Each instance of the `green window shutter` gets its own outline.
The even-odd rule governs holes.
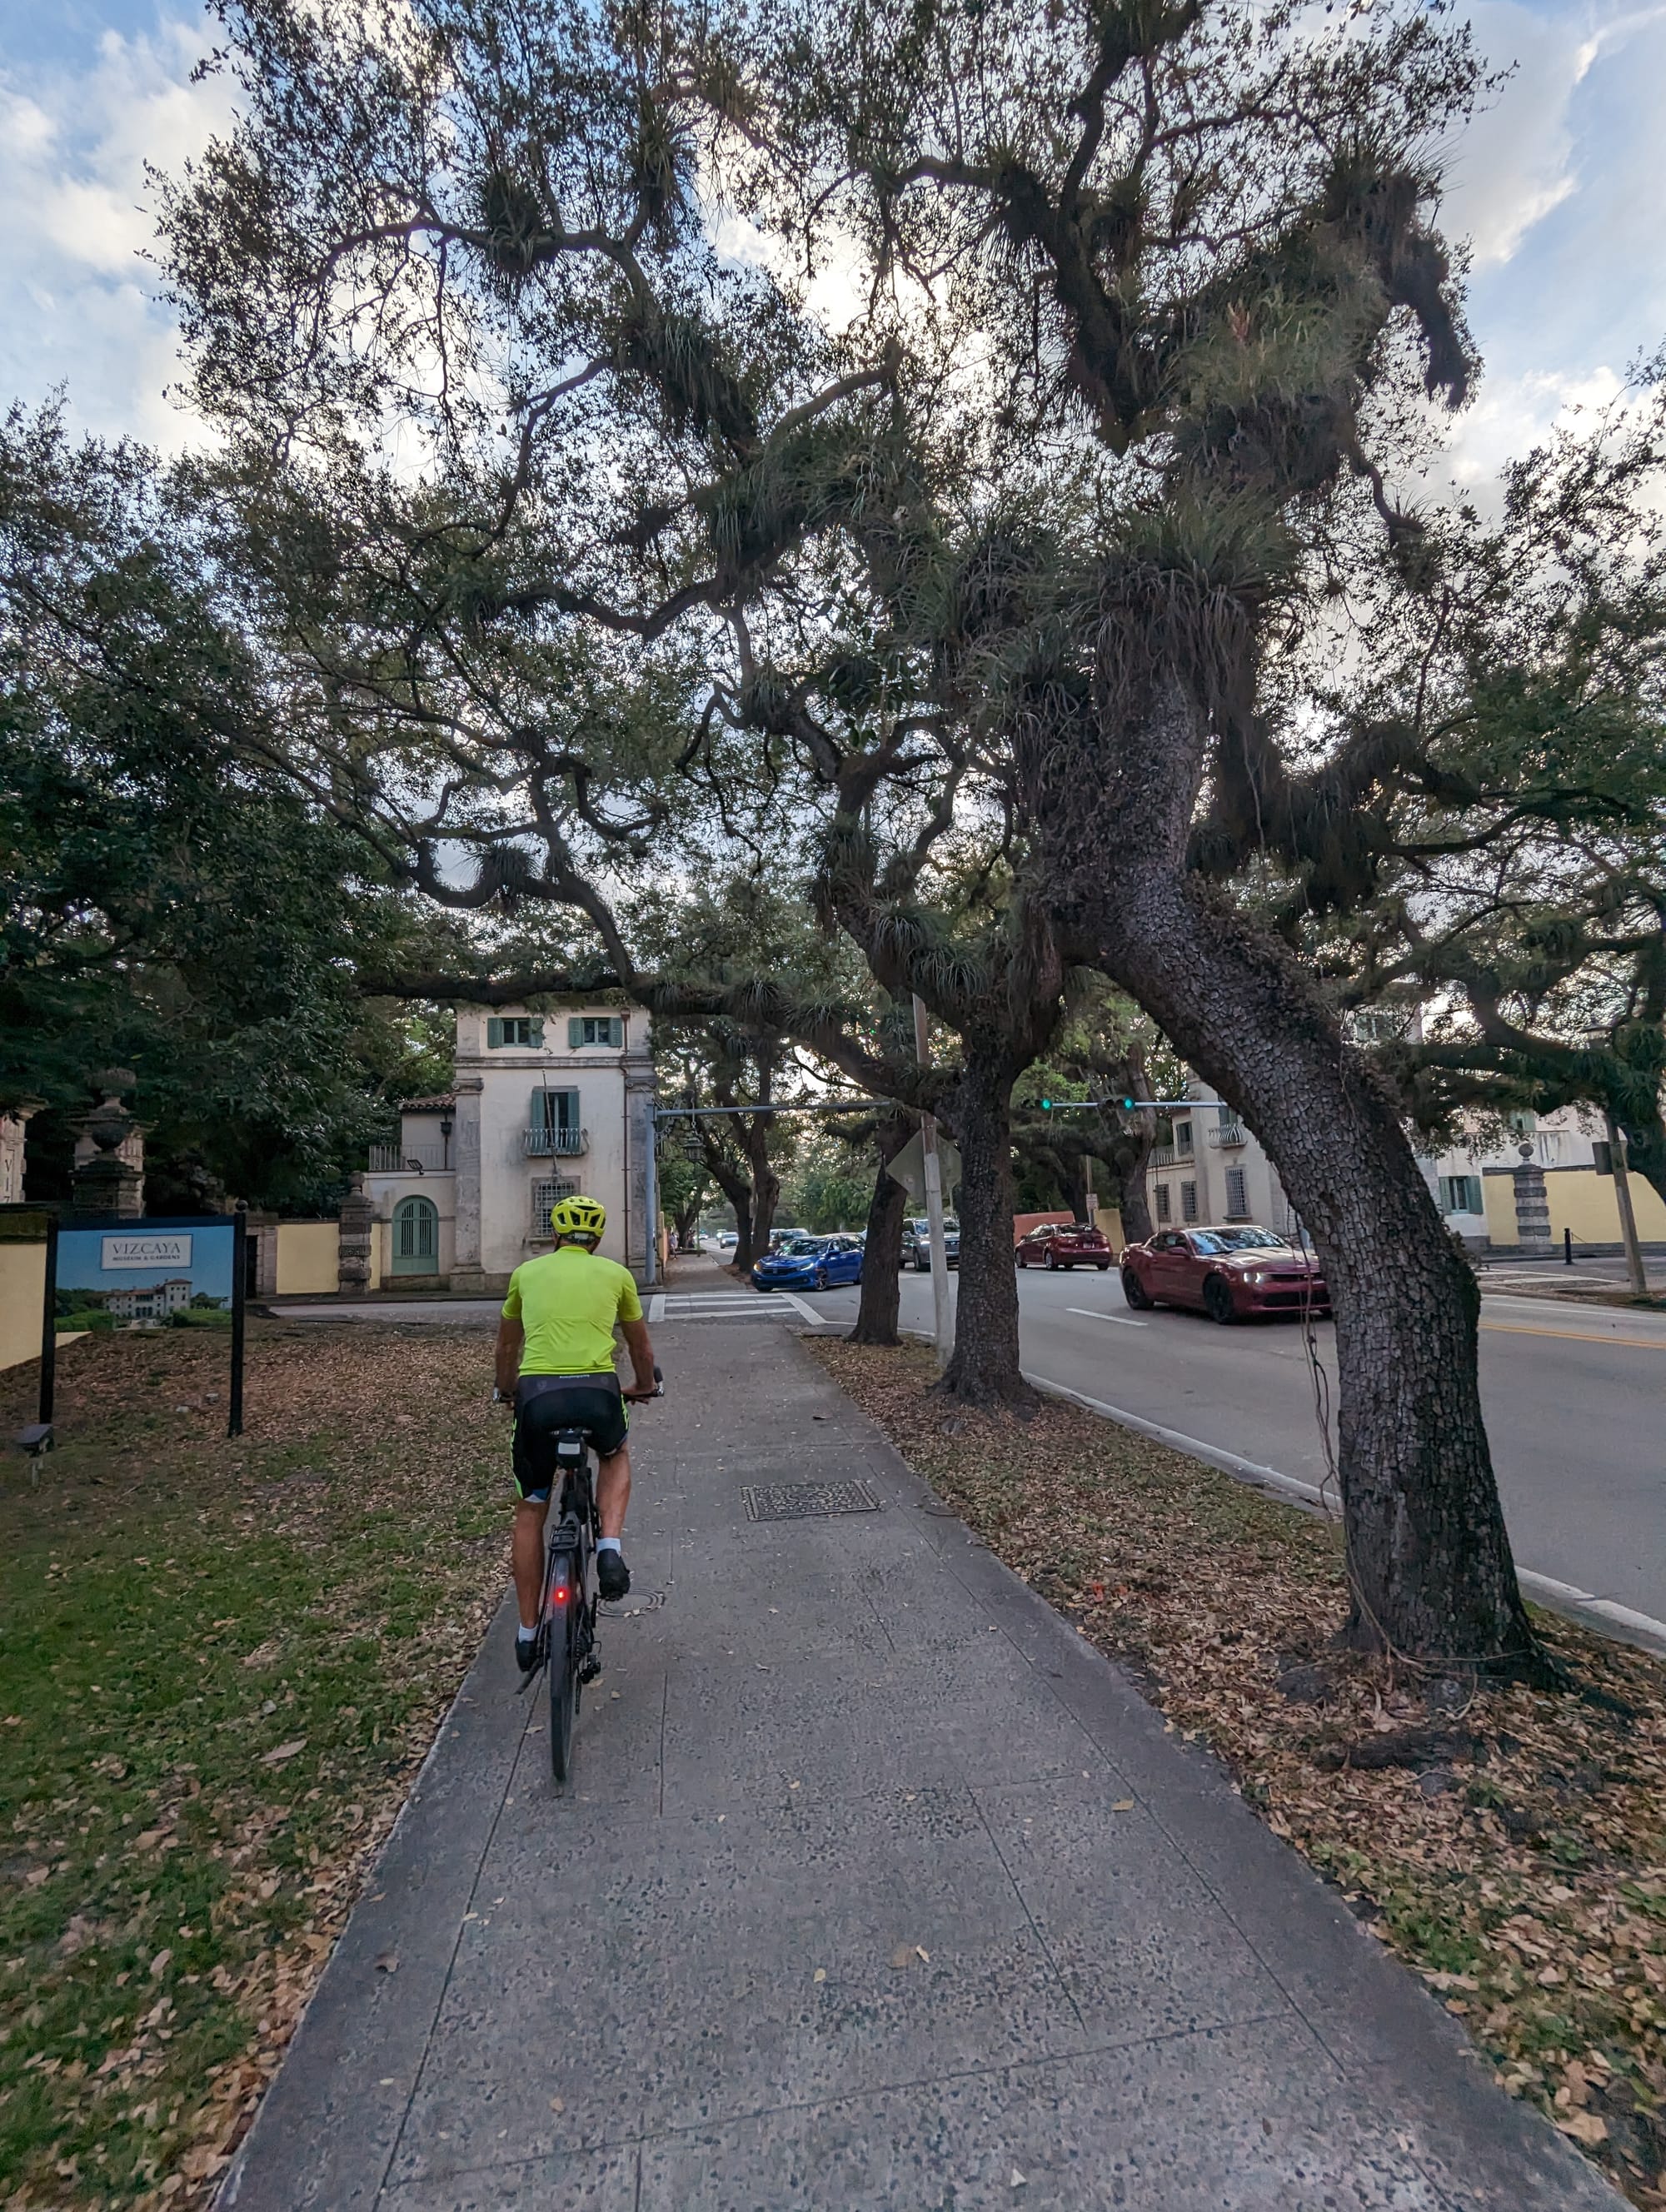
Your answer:
[[[608,1018],[605,1026],[606,1042],[611,1047],[617,1048],[623,1045],[623,1020],[619,1018]]]
[[[487,1044],[489,1049],[501,1048],[503,1042],[503,1022],[501,1018],[489,1017],[487,1023]]]
[[[581,1048],[584,1042],[582,1018],[572,1017],[568,1021],[568,1043],[569,1050],[575,1050]]]
[[[575,1090],[569,1089],[549,1094],[554,1102],[552,1110],[556,1127],[569,1130],[577,1129],[580,1122],[580,1093]]]
[[[530,1041],[533,1049],[543,1049],[544,1023],[543,1017],[532,1018],[530,1024]]]

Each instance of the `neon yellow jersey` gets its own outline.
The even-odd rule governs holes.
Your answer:
[[[525,1338],[520,1373],[576,1375],[613,1371],[615,1322],[641,1319],[642,1307],[630,1273],[617,1263],[569,1244],[520,1265],[512,1273],[502,1311],[503,1317],[523,1322]]]

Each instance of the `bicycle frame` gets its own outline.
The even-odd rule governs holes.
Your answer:
[[[573,1739],[582,1687],[601,1672],[596,1651],[596,1626],[599,1601],[594,1577],[597,1543],[600,1534],[599,1506],[590,1439],[583,1430],[569,1429],[556,1431],[553,1454],[561,1486],[550,1516],[539,1618],[549,1683],[551,1766],[556,1782],[563,1784],[570,1775]],[[660,1370],[655,1367],[656,1396],[663,1391]]]

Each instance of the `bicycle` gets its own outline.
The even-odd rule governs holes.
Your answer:
[[[554,1449],[561,1489],[547,1543],[545,1571],[539,1610],[540,1662],[549,1675],[549,1730],[552,1776],[558,1784],[571,1776],[574,1737],[583,1686],[599,1677],[602,1667],[595,1649],[599,1596],[594,1583],[594,1564],[599,1527],[591,1448],[586,1431],[571,1429],[556,1431]],[[662,1371],[656,1364],[654,1396],[664,1395]]]

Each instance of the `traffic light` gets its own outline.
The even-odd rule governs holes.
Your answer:
[[[1049,1098],[1043,1097],[1040,1102],[1041,1110],[1049,1113],[1052,1109],[1052,1103]]]
[[[1124,1097],[1118,1102],[1121,1110],[1126,1113],[1136,1111],[1140,1102],[1131,1097]]]

